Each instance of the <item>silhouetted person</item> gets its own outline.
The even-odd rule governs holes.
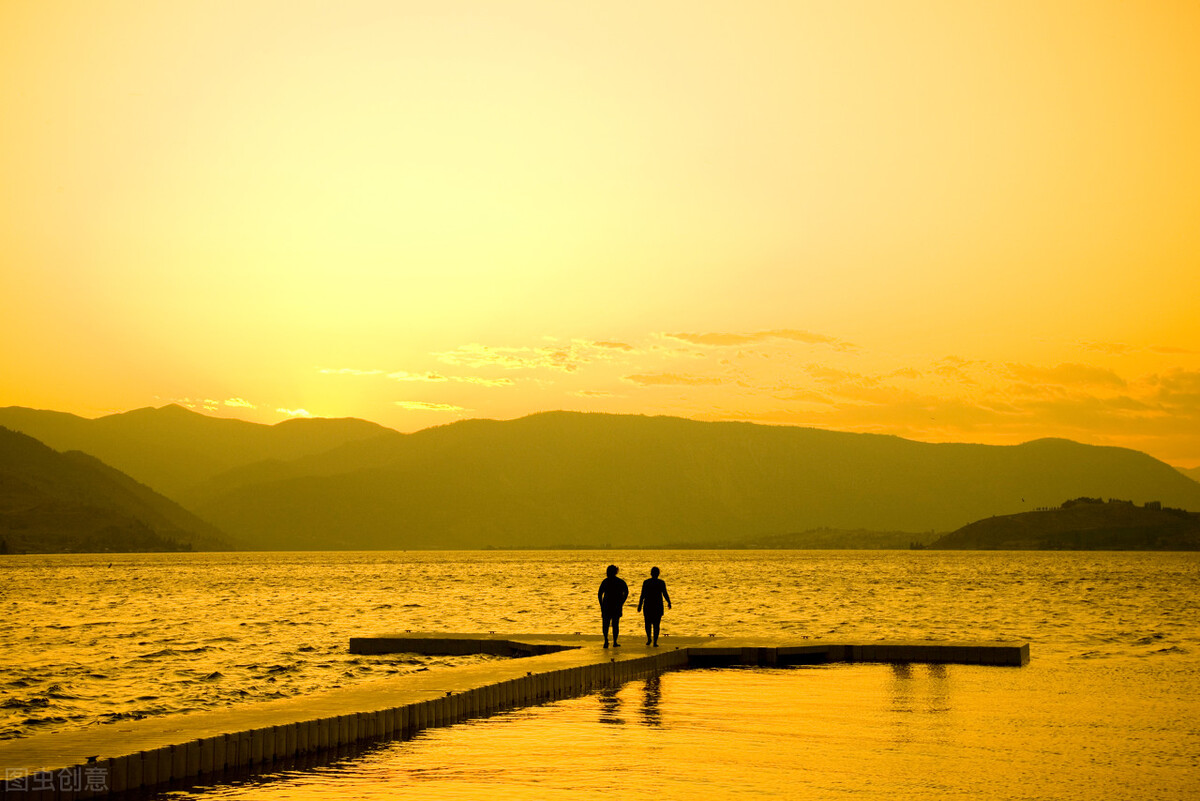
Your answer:
[[[638,602],[638,611],[643,612],[644,616],[647,639],[646,644],[657,646],[661,619],[664,613],[664,599],[667,608],[671,608],[671,601],[664,581],[658,578],[660,571],[658,567],[651,567],[651,578],[644,580]]]
[[[619,623],[623,606],[629,594],[628,586],[625,581],[617,577],[618,569],[616,565],[609,565],[607,569],[607,578],[602,581],[598,591],[598,598],[601,609],[605,648],[609,647],[608,631],[611,623],[612,631],[612,643],[614,647],[620,647],[617,641],[619,634]]]

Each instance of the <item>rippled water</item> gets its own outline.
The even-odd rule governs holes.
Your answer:
[[[664,620],[664,634],[793,632],[798,636],[856,639],[1029,640],[1034,661],[1025,669],[860,665],[783,670],[682,671],[614,690],[427,732],[338,764],[193,792],[227,798],[280,797],[573,797],[598,787],[653,793],[661,798],[779,794],[788,797],[1194,798],[1200,796],[1200,555],[1190,554],[1094,553],[959,553],[927,552],[767,552],[215,554],[7,557],[0,561],[0,687],[8,736],[98,723],[107,717],[221,705],[297,693],[451,662],[407,657],[351,657],[344,652],[349,635],[400,630],[566,632],[595,630],[595,590],[610,559],[634,589],[652,563],[661,567],[676,606]]]
[[[1072,672],[1070,693],[1043,671],[966,666],[838,665],[818,668],[693,670],[674,672],[590,696],[509,712],[447,728],[426,730],[410,741],[383,744],[355,758],[312,769],[284,771],[246,781],[160,795],[159,799],[274,799],[493,798],[574,799],[596,791],[683,801],[696,798],[1047,799],[1161,799],[1189,801],[1200,794],[1194,705],[1181,704],[1164,688],[1141,688],[1130,676],[1106,677],[1097,671]]]

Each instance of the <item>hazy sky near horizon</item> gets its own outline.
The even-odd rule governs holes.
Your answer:
[[[273,422],[291,415],[357,416],[409,431],[466,417],[508,418],[549,409],[680,415],[892,433],[919,440],[1012,443],[1048,435],[1137,448],[1182,467],[1200,464],[1200,6],[1193,2],[362,2],[37,2],[0,5],[0,254],[0,403],[61,410],[89,416],[178,401],[213,414]]]

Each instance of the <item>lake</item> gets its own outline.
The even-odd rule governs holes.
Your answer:
[[[350,656],[345,645],[351,635],[410,630],[526,632],[599,631],[594,594],[609,561],[619,564],[634,593],[652,564],[660,567],[675,603],[663,621],[664,646],[673,634],[791,634],[831,640],[1028,640],[1033,661],[1025,668],[909,665],[839,665],[784,669],[681,670],[586,697],[518,710],[376,746],[355,758],[308,770],[283,772],[185,793],[223,798],[348,798],[421,796],[567,798],[602,787],[674,798],[780,795],[797,798],[1194,798],[1200,796],[1200,555],[1187,553],[858,551],[569,551],[189,554],[8,556],[0,560],[0,736],[10,737],[282,697],[413,671],[446,669],[464,659],[406,655]],[[638,643],[640,618],[628,610],[625,640]]]

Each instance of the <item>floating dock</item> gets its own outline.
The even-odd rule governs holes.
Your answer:
[[[353,654],[417,653],[431,655],[488,654],[515,658],[413,673],[295,698],[252,703],[221,710],[151,718],[0,742],[0,797],[11,800],[95,798],[141,790],[166,789],[284,767],[299,758],[314,758],[373,741],[410,737],[419,731],[514,708],[589,694],[602,688],[692,666],[744,665],[777,666],[847,662],[918,663],[1021,666],[1029,663],[1028,643],[969,643],[898,642],[851,644],[801,640],[764,641],[741,638],[661,637],[660,647],[647,647],[634,635],[617,648],[603,648],[599,635],[546,635],[406,633],[350,639]]]

